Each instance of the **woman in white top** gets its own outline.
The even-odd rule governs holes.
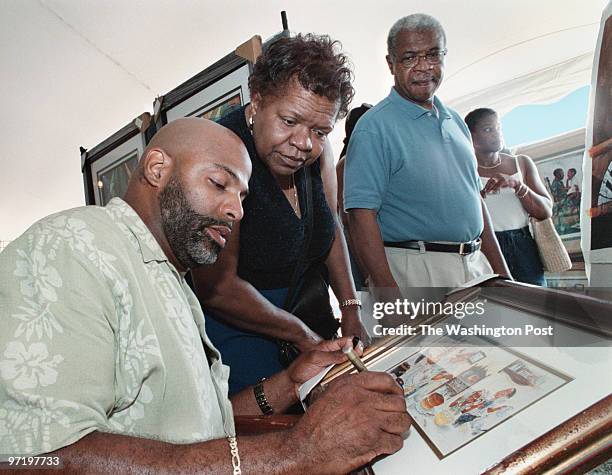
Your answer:
[[[532,160],[524,155],[515,156],[500,152],[503,148],[503,139],[500,122],[497,114],[493,109],[481,108],[471,112],[464,118],[471,132],[478,164],[478,170],[483,187],[481,192],[489,211],[497,238],[512,275],[516,281],[545,286],[543,268],[536,245],[529,231],[529,215],[541,221],[552,216],[552,202]]]

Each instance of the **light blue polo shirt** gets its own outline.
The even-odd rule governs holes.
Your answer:
[[[483,230],[483,221],[479,191],[481,187],[477,172],[477,164],[467,126],[456,112],[446,108],[436,96],[433,102],[439,112],[439,120],[433,112],[403,98],[392,87],[390,95],[360,118],[350,139],[344,173],[344,209],[359,208],[378,210],[377,218],[384,241],[398,241],[411,240],[465,242],[477,238]]]

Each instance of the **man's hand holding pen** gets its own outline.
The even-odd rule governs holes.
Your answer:
[[[347,469],[352,470],[365,464],[377,456],[397,452],[403,445],[403,437],[409,429],[411,419],[407,413],[402,389],[388,373],[367,372],[342,376],[331,383],[328,388],[309,408],[306,414],[292,430],[295,440],[300,441],[300,449],[305,457],[309,458],[313,461],[317,473],[346,473]]]
[[[326,364],[345,362],[348,356],[353,363],[361,367],[361,373],[345,375],[331,382],[327,388],[308,409],[307,413],[291,431],[290,440],[300,441],[299,448],[305,458],[311,461],[316,473],[344,473],[364,465],[377,456],[397,452],[403,445],[403,439],[412,421],[407,413],[402,389],[388,373],[366,371],[359,357],[363,352],[363,347],[358,339],[342,338],[329,342],[322,342],[317,350],[301,356],[304,360],[293,370],[299,380],[308,375],[312,376]]]

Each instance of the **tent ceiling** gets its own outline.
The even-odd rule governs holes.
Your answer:
[[[287,10],[291,30],[327,33],[341,41],[355,63],[357,102],[375,102],[385,96],[392,81],[384,61],[386,32],[398,17],[420,10],[438,17],[447,30],[449,52],[445,79],[439,95],[461,108],[470,106],[465,99],[494,101],[500,90],[505,91],[504,111],[525,101],[547,101],[589,81],[589,57],[593,51],[604,0],[472,0],[459,2],[446,0],[378,1],[292,2],[272,0],[266,2],[185,0],[174,2],[163,0],[7,0],[0,2],[0,28],[3,123],[0,186],[0,241],[14,238],[34,220],[48,213],[84,203],[77,146],[93,147],[143,111],[151,110],[154,97],[171,89],[221,57],[254,34],[267,38],[280,30],[280,10]],[[534,88],[534,73],[547,72],[548,80]],[[338,126],[331,139],[339,145],[343,133]],[[572,60],[573,69],[554,66]],[[510,82],[518,89],[508,95]],[[533,89],[524,95],[524,83]]]

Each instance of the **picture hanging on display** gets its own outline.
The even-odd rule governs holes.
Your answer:
[[[552,219],[556,229],[562,239],[580,237],[580,209],[582,177],[582,149],[554,157],[537,161],[536,165],[542,181],[553,201]]]

